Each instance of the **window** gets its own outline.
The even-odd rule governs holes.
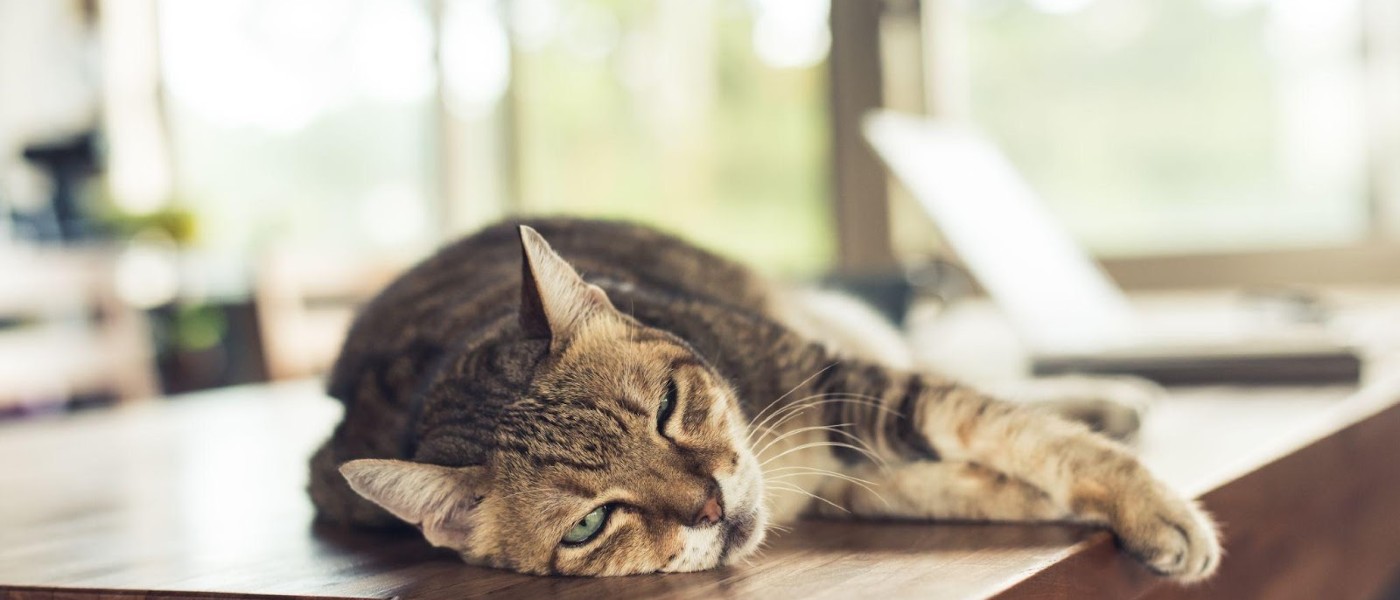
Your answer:
[[[827,267],[835,253],[826,190],[826,100],[827,4],[819,0],[698,0],[685,2],[518,0],[448,0],[439,4],[412,0],[309,1],[233,0],[193,3],[166,0],[160,4],[163,66],[180,193],[203,223],[218,223],[202,233],[206,244],[247,248],[282,238],[320,245],[371,245],[377,248],[425,247],[446,230],[470,230],[510,210],[625,218],[654,223],[714,249],[781,273],[809,274]],[[432,54],[440,32],[439,62]]]
[[[435,93],[431,21],[423,3],[410,0],[361,0],[354,2],[255,0],[214,0],[200,3],[169,0],[159,3],[163,70],[180,201],[196,213],[201,244],[234,252],[251,250],[276,240],[296,239],[300,245],[421,250],[432,245],[429,210],[433,168],[432,100]]]
[[[520,204],[526,211],[579,213],[636,219],[657,224],[718,251],[773,271],[809,275],[830,265],[835,252],[828,199],[825,55],[829,44],[826,3],[819,0],[688,0],[684,2],[532,1],[521,2],[514,8],[523,25],[513,28],[516,52],[514,91],[518,131]]]
[[[1337,245],[1359,241],[1371,231],[1368,179],[1369,116],[1360,0],[966,0],[964,8],[966,79],[963,83],[972,119],[996,140],[1078,237],[1103,255],[1132,255]]]

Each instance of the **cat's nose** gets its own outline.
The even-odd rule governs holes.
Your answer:
[[[693,526],[713,525],[723,519],[723,509],[721,505],[717,494],[713,494],[709,496],[695,516],[693,520]]]

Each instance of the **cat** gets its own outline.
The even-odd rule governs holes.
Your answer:
[[[329,380],[329,393],[345,405],[345,417],[311,461],[310,494],[320,519],[363,527],[410,523],[433,545],[453,550],[467,562],[533,574],[602,576],[711,569],[751,556],[775,526],[810,514],[846,518],[1071,522],[1106,526],[1126,550],[1156,572],[1183,582],[1201,581],[1215,571],[1222,556],[1216,527],[1205,512],[1152,476],[1123,446],[1070,419],[992,397],[945,377],[910,368],[890,327],[866,319],[844,320],[831,306],[769,283],[745,267],[647,227],[623,223],[558,218],[498,224],[448,246],[402,276],[365,306],[352,326]]]

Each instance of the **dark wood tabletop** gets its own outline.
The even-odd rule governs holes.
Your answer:
[[[749,563],[703,573],[596,579],[534,577],[468,566],[410,536],[354,532],[313,525],[311,507],[304,493],[307,457],[337,419],[339,407],[310,384],[234,388],[70,417],[0,425],[0,594],[9,598],[107,597],[112,598],[316,596],[367,598],[557,597],[968,598],[1196,597],[1259,598],[1375,597],[1400,566],[1400,384],[1392,379],[1361,388],[1199,389],[1176,393],[1149,417],[1139,444],[1146,461],[1170,483],[1202,500],[1223,521],[1227,552],[1219,579],[1188,591],[1155,578],[1116,550],[1110,536],[1102,531],[1053,525],[802,522]]]

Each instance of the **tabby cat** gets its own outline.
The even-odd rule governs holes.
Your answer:
[[[997,399],[938,375],[912,370],[890,326],[848,316],[841,303],[779,289],[741,266],[654,230],[622,223],[553,219],[493,226],[440,251],[389,286],[358,316],[330,378],[329,392],[346,406],[344,419],[312,459],[310,493],[322,519],[361,526],[411,523],[431,544],[458,552],[466,562],[535,574],[606,575],[704,570],[752,555],[775,522],[790,522],[804,514],[850,517],[1074,522],[1108,526],[1124,548],[1157,572],[1189,583],[1214,572],[1221,555],[1214,524],[1205,513],[1152,476],[1125,448],[1079,423]]]

